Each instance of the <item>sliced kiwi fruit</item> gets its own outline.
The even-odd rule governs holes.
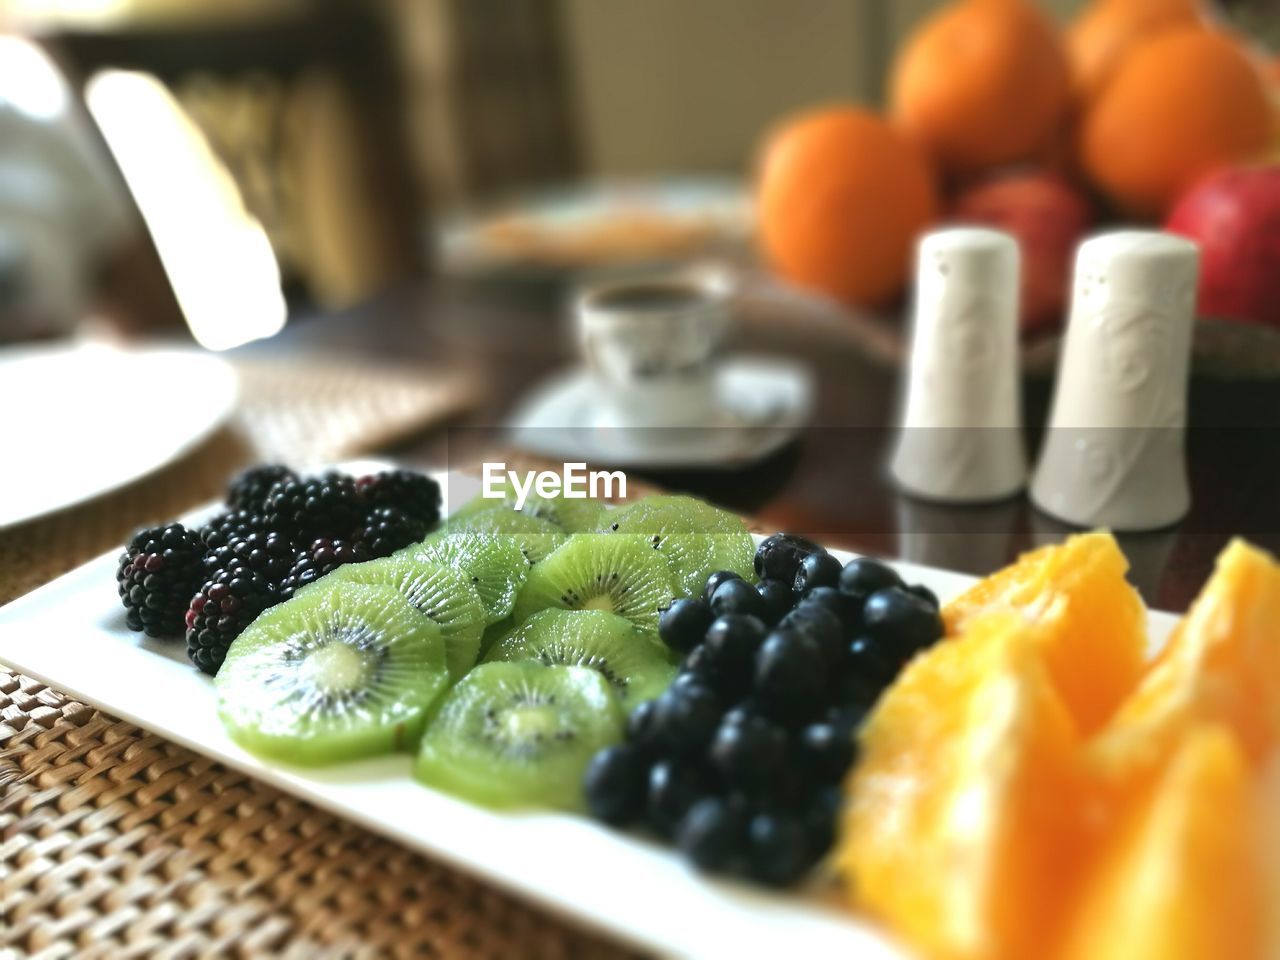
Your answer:
[[[520,549],[529,564],[536,563],[563,543],[568,538],[564,531],[549,521],[499,506],[495,508],[448,518],[442,530],[449,535],[468,532],[483,533],[508,538]]]
[[[405,556],[392,556],[368,562],[343,566],[300,593],[316,589],[326,581],[383,585],[394,588],[420,612],[438,624],[444,641],[449,672],[454,681],[464,675],[475,663],[479,655],[480,641],[487,620],[485,608],[475,587],[462,572],[437,563],[421,562]]]
[[[496,662],[478,665],[441,700],[426,729],[415,766],[415,777],[425,784],[490,807],[543,807],[577,811],[585,808],[581,783],[586,767],[597,751],[622,739],[624,714],[608,683],[596,671],[583,667],[561,666],[548,667],[532,662]]]
[[[552,608],[601,610],[622,616],[643,630],[656,631],[658,613],[675,597],[670,569],[645,537],[596,534],[577,534],[530,569],[528,577],[517,598],[512,617],[519,623],[541,610]]]
[[[669,564],[680,594],[691,595],[700,591],[709,575],[720,570],[730,570],[748,579],[753,579],[754,542],[740,517],[692,497],[681,495],[653,495],[617,510],[604,512],[601,519],[601,529],[606,533],[643,535]]]
[[[589,498],[543,497],[530,492],[526,497],[519,511],[525,515],[543,519],[553,524],[562,531],[570,533],[591,531],[596,528],[603,507],[600,502]],[[498,489],[503,491],[502,498],[487,498],[479,495],[458,508],[453,516],[460,518],[492,509],[507,509],[515,512],[516,494],[510,483],[505,481],[497,484]]]
[[[512,538],[480,533],[454,533],[445,535],[434,535],[421,543],[405,548],[397,554],[421,563],[433,563],[457,569],[467,577],[475,588],[486,610],[486,621],[490,623],[503,619],[510,613],[517,593],[526,578],[529,564],[516,542]]]
[[[642,630],[625,618],[601,610],[570,610],[550,609],[532,615],[488,650],[484,661],[537,661],[547,666],[563,665],[588,667],[597,671],[609,682],[623,707],[629,709],[664,692],[677,670],[667,659],[664,645],[653,635]]]
[[[485,656],[487,652],[508,635],[517,625],[513,617],[509,615],[501,620],[487,626],[481,639],[481,658]]]
[[[313,767],[415,747],[419,741],[429,708],[448,684],[444,639],[438,625],[417,611],[400,593],[383,585],[319,583],[288,601],[265,611],[233,642],[216,677],[219,716],[232,739],[251,752],[280,761]]]

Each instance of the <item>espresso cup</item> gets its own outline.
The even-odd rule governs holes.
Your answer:
[[[577,298],[576,313],[580,345],[611,425],[642,427],[676,427],[707,423],[716,405],[715,363],[729,320],[729,277],[716,271],[613,282],[589,288]]]

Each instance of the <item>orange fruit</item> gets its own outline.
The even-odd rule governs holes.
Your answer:
[[[1087,100],[1097,95],[1117,68],[1138,44],[1171,27],[1195,25],[1200,22],[1201,12],[1198,0],[1094,0],[1073,22],[1066,35],[1074,85],[1078,95]]]
[[[1164,960],[1263,960],[1264,917],[1259,810],[1247,763],[1229,728],[1208,724],[1189,728],[1150,794],[1140,802],[1108,843],[1085,885],[1080,908],[1071,922],[1061,960],[1126,960],[1149,957]]]
[[[1013,609],[1037,625],[1036,639],[1052,680],[1082,734],[1090,733],[1102,725],[1134,687],[1143,671],[1146,642],[1146,610],[1137,592],[1124,578],[1129,565],[1110,533],[1091,533],[1073,536],[1061,545],[1050,545],[1023,555],[1016,563],[992,575],[946,605],[943,614],[949,634],[963,632],[972,622],[992,611]]]
[[[921,151],[879,117],[857,107],[829,107],[792,118],[770,134],[765,142],[758,184],[759,236],[768,262],[785,279],[852,305],[877,305],[890,301],[903,289],[916,236],[937,216],[938,202],[933,175]]]
[[[1136,689],[1117,712],[1111,725],[1090,749],[1097,761],[1133,774],[1134,766],[1147,771],[1162,765],[1192,723],[1218,722],[1234,733],[1251,762],[1261,764],[1280,744],[1280,564],[1263,550],[1236,539],[1219,556],[1214,573]]]
[[[1221,33],[1197,26],[1172,28],[1134,48],[1084,114],[1081,132],[1081,164],[1088,176],[1122,209],[1137,216],[1160,216],[1192,183],[1215,168],[1250,159],[1265,151],[1271,131],[1272,115],[1262,74],[1241,45]]]
[[[1013,613],[977,619],[959,636],[939,644],[910,663],[874,709],[861,733],[861,758],[848,783],[835,862],[856,904],[880,917],[924,954],[958,958],[1039,956],[1069,897],[1077,859],[1074,756],[1078,743],[1070,720],[1041,662],[1033,626]]]
[[[1028,159],[1043,151],[1066,116],[1069,104],[1069,74],[1064,47],[1054,27],[1029,0],[962,0],[944,7],[917,29],[896,58],[891,79],[891,112],[903,127],[922,141],[942,166],[955,172],[972,172],[1001,164]]]

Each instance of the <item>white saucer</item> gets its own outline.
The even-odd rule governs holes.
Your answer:
[[[734,467],[765,457],[792,439],[808,421],[812,405],[812,380],[807,370],[796,364],[771,358],[736,357],[723,362],[717,373],[717,402],[703,420],[666,428],[630,428],[614,422],[606,404],[601,403],[596,383],[584,368],[573,369],[544,384],[524,401],[511,420],[512,442],[523,449],[551,458],[628,466],[673,467]]]

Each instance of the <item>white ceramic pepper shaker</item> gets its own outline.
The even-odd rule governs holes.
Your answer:
[[[1026,474],[1018,383],[1017,332],[1019,265],[1017,244],[1010,235],[990,229],[954,228],[927,234],[918,245],[916,298],[909,372],[902,425],[890,471],[904,492],[932,500],[947,502],[983,502],[1009,497],[1024,486]]]
[[[1070,320],[1059,368],[1049,426],[1030,492],[1034,504],[1046,513],[1073,524],[1133,531],[1158,529],[1180,520],[1191,506],[1184,451],[1187,384],[1199,254],[1191,241],[1158,231],[1120,231],[1091,239],[1078,248]]]

